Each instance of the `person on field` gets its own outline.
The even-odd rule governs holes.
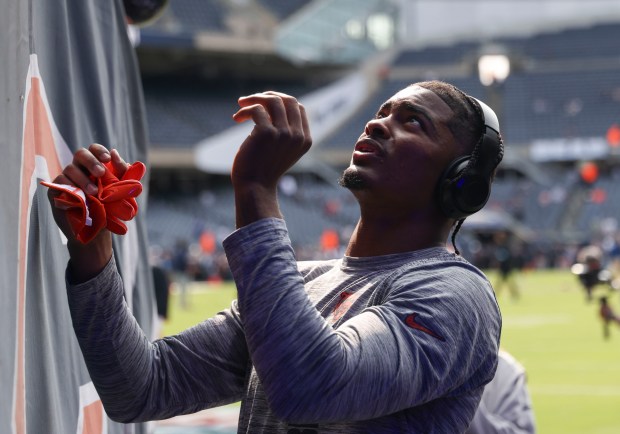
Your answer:
[[[484,206],[488,198],[492,179],[504,152],[496,117],[488,107],[449,84],[433,80],[410,85],[389,98],[367,122],[354,146],[350,166],[344,171],[340,184],[351,191],[359,203],[360,218],[341,259],[297,262],[277,198],[277,182],[311,147],[312,139],[304,106],[291,96],[272,91],[239,98],[240,109],[232,117],[238,122],[252,121],[255,126],[238,150],[230,173],[235,195],[236,229],[223,243],[239,295],[229,308],[180,334],[149,342],[124,304],[122,280],[115,264],[110,233],[104,229],[88,245],[81,244],[70,231],[64,210],[52,206],[57,223],[68,237],[67,291],[74,328],[94,383],[109,416],[116,421],[129,422],[161,419],[241,400],[239,433],[464,433],[473,418],[485,385],[495,376],[502,318],[492,289],[484,274],[459,255],[448,251],[445,244],[452,231],[452,243],[464,219]],[[111,161],[120,170],[127,166],[117,153],[96,144],[75,153],[73,161],[54,182],[86,187],[90,182],[88,175],[101,176],[100,163]],[[52,204],[56,192],[49,190]]]
[[[521,259],[514,242],[511,238],[511,234],[506,231],[498,231],[494,236],[494,252],[495,265],[498,273],[497,278],[493,285],[496,293],[499,297],[500,291],[506,285],[509,291],[511,300],[516,302],[520,297],[520,291],[516,279],[516,275],[521,267]]]
[[[610,324],[613,323],[620,326],[620,317],[613,309],[609,304],[608,297],[602,295],[599,299],[599,315],[602,321],[603,325],[603,336],[605,339],[609,339],[611,335],[610,332]]]

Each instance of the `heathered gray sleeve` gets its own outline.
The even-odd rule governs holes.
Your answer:
[[[242,397],[249,361],[243,333],[235,306],[178,335],[151,342],[147,339],[125,303],[122,282],[113,258],[103,271],[94,279],[78,285],[67,284],[69,303],[74,328],[91,377],[109,417],[119,422],[132,422],[167,418],[175,415],[190,413],[212,406],[237,401]],[[70,282],[69,271],[66,282]]]
[[[501,322],[495,301],[485,279],[463,261],[452,263],[448,274],[442,262],[412,275],[404,273],[391,283],[390,295],[380,305],[369,308],[334,330],[321,316],[306,296],[302,277],[298,271],[284,222],[277,219],[264,219],[238,230],[225,240],[224,244],[238,289],[238,302],[249,351],[273,413],[281,419],[299,423],[351,421],[375,418],[426,403],[441,397],[455,397],[479,389],[492,378],[495,368]],[[420,331],[420,325],[431,332]]]

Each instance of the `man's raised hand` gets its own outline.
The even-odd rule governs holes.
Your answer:
[[[238,102],[241,108],[232,116],[237,123],[252,120],[255,124],[251,133],[242,144],[236,156],[231,173],[233,183],[237,189],[245,184],[255,184],[267,188],[276,188],[279,179],[288,170],[310,149],[312,142],[308,121],[304,106],[293,97],[282,93],[269,91],[240,98]]]

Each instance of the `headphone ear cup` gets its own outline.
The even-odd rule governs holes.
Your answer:
[[[461,157],[452,161],[452,162],[443,173],[438,184],[438,200],[439,206],[444,215],[451,218],[455,218],[460,214],[458,201],[456,199],[454,193],[454,185],[458,180],[460,175],[465,169],[469,161],[469,157]]]
[[[470,161],[469,157],[464,156],[456,159],[451,163],[440,179],[438,186],[438,200],[440,209],[446,216],[457,220],[465,218],[483,208],[487,201],[490,195],[490,181],[482,177],[475,174],[465,174],[465,171]]]
[[[491,188],[489,182],[485,179],[479,176],[468,176],[467,179],[462,178],[464,181],[460,187],[456,187],[460,190],[455,193],[456,199],[459,204],[459,208],[466,214],[462,217],[468,216],[482,209],[487,202],[490,195]]]

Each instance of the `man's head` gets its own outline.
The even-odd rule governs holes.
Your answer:
[[[397,93],[382,105],[374,119],[370,120],[356,144],[350,166],[345,171],[341,179],[341,185],[351,189],[361,202],[371,197],[373,205],[378,199],[384,207],[393,206],[406,212],[433,212],[439,217],[435,194],[439,179],[450,163],[459,157],[472,155],[484,131],[483,114],[477,102],[450,84],[437,81],[428,81],[411,85]]]

